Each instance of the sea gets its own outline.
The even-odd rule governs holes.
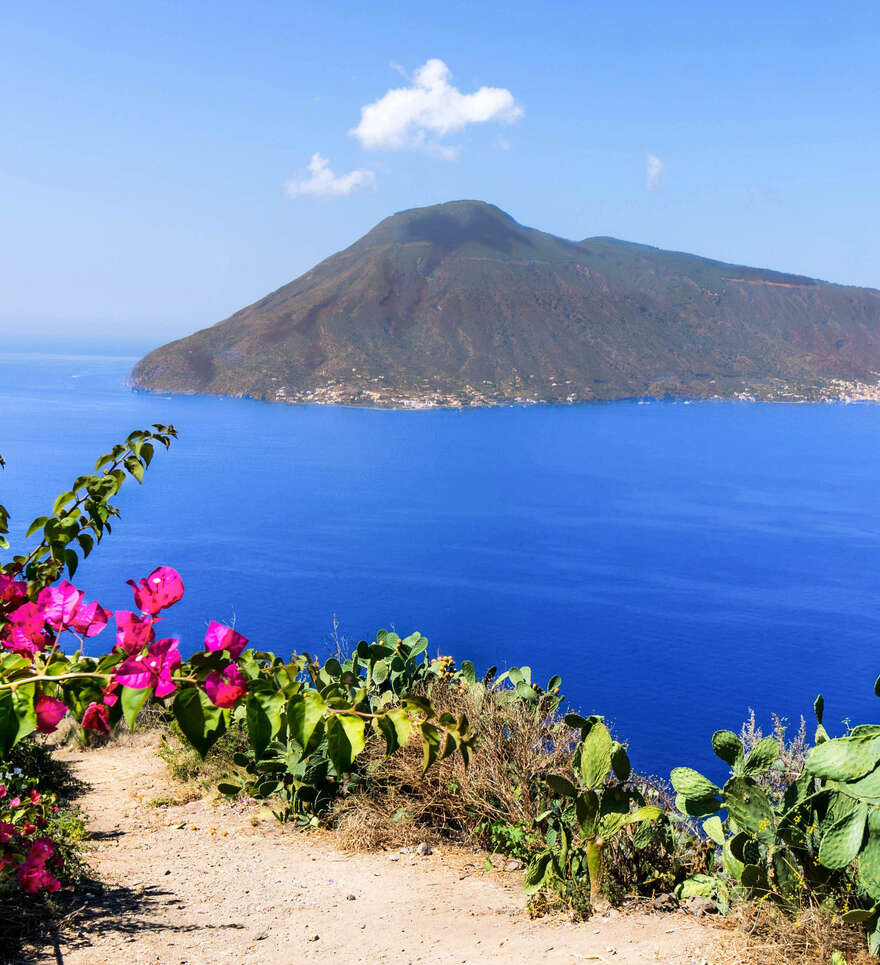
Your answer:
[[[135,393],[124,382],[144,346],[22,344],[0,355],[0,450],[8,466],[0,475],[0,500],[10,512],[14,550],[29,546],[24,530],[102,454],[134,428],[173,422],[180,435],[168,453],[160,449],[141,486],[129,480],[117,500],[122,518],[75,576],[87,596],[114,610],[133,606],[127,579],[143,577],[160,563],[178,569],[186,586],[185,600],[167,613],[162,633],[179,638],[185,655],[201,648],[208,620],[232,623],[260,649],[326,654],[387,627],[403,635],[418,629],[430,639],[430,653],[472,660],[478,669],[528,665],[540,684],[558,672],[569,709],[606,715],[640,772],[666,776],[672,766],[687,764],[722,780],[726,769],[710,752],[714,729],[738,729],[751,710],[766,730],[777,713],[796,729],[803,714],[812,735],[812,700],[823,692],[828,730],[841,732],[846,722],[876,721],[880,705],[872,690],[880,665],[880,407],[871,404],[643,403],[414,411],[269,404],[248,400]]]

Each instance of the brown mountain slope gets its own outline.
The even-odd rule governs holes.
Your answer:
[[[133,385],[149,390],[240,395],[272,400],[358,402],[368,404],[473,404],[514,400],[581,401],[639,396],[729,397],[744,392],[766,397],[820,397],[853,390],[852,382],[874,387],[880,379],[880,292],[732,265],[603,237],[574,243],[520,225],[498,208],[481,202],[461,201],[403,212],[386,219],[349,248],[329,258],[294,281],[220,323],[151,352],[132,370]]]

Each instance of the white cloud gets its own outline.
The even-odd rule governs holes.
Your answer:
[[[441,59],[431,59],[417,70],[410,86],[391,89],[380,99],[362,107],[360,124],[349,132],[357,138],[365,149],[381,149],[396,150],[412,148],[426,148],[449,160],[455,159],[458,150],[436,143],[439,138],[462,129],[469,124],[497,121],[512,124],[524,114],[509,90],[502,88],[483,87],[467,95],[450,83],[451,71]]]
[[[375,188],[376,180],[374,172],[362,169],[354,170],[343,175],[336,175],[329,166],[329,160],[316,152],[311,159],[305,175],[288,181],[285,185],[285,192],[289,197],[310,196],[327,198],[347,196],[359,188]]]
[[[659,184],[663,171],[663,164],[660,158],[654,154],[649,154],[647,158],[646,167],[646,185],[649,191],[655,189]]]

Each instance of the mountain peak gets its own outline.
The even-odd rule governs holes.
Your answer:
[[[481,201],[462,200],[394,213],[351,246],[223,322],[151,352],[133,369],[133,384],[147,389],[249,396],[275,401],[413,405],[483,404],[516,401],[585,401],[636,396],[810,398],[860,382],[880,397],[880,293],[716,261],[602,237],[573,242],[521,225],[498,207]]]
[[[401,211],[383,220],[362,239],[363,244],[373,245],[426,243],[448,252],[469,244],[509,254],[516,245],[530,245],[529,235],[531,230],[520,225],[509,215],[496,206],[483,201],[461,200]]]

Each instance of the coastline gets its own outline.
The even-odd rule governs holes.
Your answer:
[[[139,385],[129,376],[123,384],[133,392],[157,395],[199,396],[264,402],[269,404],[335,406],[350,408],[399,411],[421,411],[550,406],[587,406],[620,403],[643,404],[686,404],[720,402],[762,403],[798,405],[811,404],[851,404],[880,403],[880,381],[872,384],[853,380],[831,379],[818,385],[795,387],[790,385],[768,386],[751,386],[726,394],[680,395],[669,393],[586,398],[571,394],[563,398],[544,398],[522,395],[499,397],[466,390],[460,393],[438,391],[413,394],[395,392],[381,393],[377,391],[344,386],[324,386],[292,393],[287,390],[277,390],[274,396],[258,396],[245,393],[221,393],[152,388]]]

